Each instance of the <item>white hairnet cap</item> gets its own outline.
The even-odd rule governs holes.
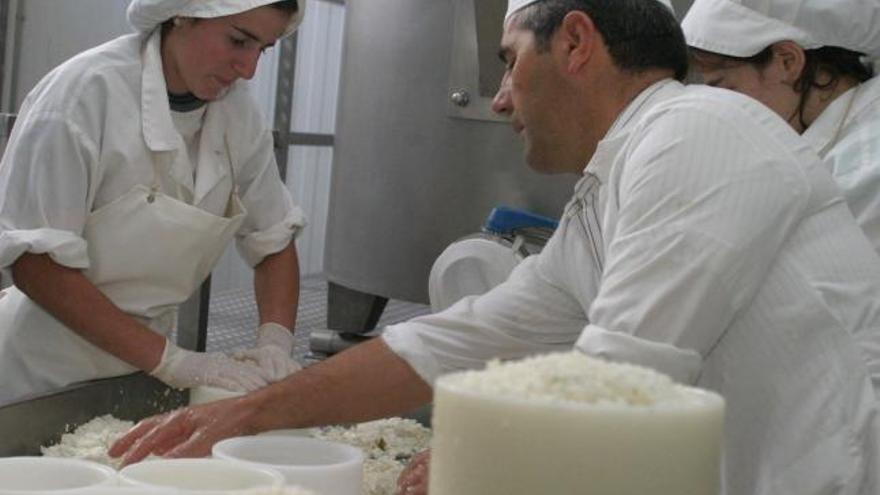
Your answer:
[[[795,42],[806,50],[826,46],[834,46],[874,56],[880,55],[880,1],[876,0],[696,0],[681,24],[689,46],[707,51],[735,57],[750,57],[779,41],[789,40]]]
[[[529,5],[542,1],[543,0],[508,0],[508,7],[507,12],[505,16],[505,20],[507,19],[514,13]],[[657,1],[666,6],[674,13],[674,9],[671,3],[671,0],[650,0],[653,1]]]
[[[279,0],[132,0],[127,11],[128,22],[139,32],[150,32],[164,22],[175,17],[213,18],[233,15],[274,3]],[[306,0],[297,0],[298,8],[283,35],[286,36],[294,32],[302,21]]]

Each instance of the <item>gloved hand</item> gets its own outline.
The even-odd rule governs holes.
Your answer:
[[[254,363],[243,361],[237,361],[222,353],[201,353],[184,350],[167,340],[160,363],[150,374],[169,385],[178,388],[190,388],[196,386],[212,386],[234,391],[253,391],[268,384],[261,371]]]
[[[257,345],[252,349],[235,353],[235,359],[248,360],[255,362],[262,371],[262,377],[271,383],[281,380],[302,368],[291,356],[294,344],[293,334],[282,325],[272,322],[261,324],[257,331]]]

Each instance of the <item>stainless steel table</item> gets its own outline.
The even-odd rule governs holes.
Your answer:
[[[188,392],[169,388],[161,382],[143,373],[135,374],[80,383],[49,394],[30,398],[0,407],[0,456],[39,455],[41,446],[57,443],[63,434],[100,415],[111,414],[120,419],[136,421],[154,414],[171,410],[188,403]]]

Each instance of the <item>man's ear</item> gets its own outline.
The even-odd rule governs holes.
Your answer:
[[[566,15],[554,36],[554,44],[565,58],[567,72],[574,74],[582,70],[592,57],[599,33],[592,20],[585,12],[573,11]]]
[[[806,56],[803,48],[793,41],[780,41],[772,45],[773,61],[783,83],[793,86],[800,78],[803,72],[806,62]]]

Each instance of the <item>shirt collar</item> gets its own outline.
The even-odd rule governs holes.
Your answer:
[[[143,49],[143,60],[141,98],[142,123],[144,138],[147,145],[152,151],[168,151],[176,149],[182,146],[181,139],[174,126],[171,115],[161,57],[161,29],[156,29],[149,37]]]
[[[880,77],[876,77],[851,89],[834,100],[804,132],[803,136],[823,159],[827,153],[836,143],[840,136],[843,129],[865,109],[875,104],[880,97]]]
[[[597,177],[601,184],[606,183],[609,175],[611,166],[634,126],[640,121],[642,116],[651,109],[656,101],[661,99],[668,88],[680,86],[678,82],[672,79],[666,78],[652,84],[636,96],[618,116],[612,124],[605,136],[598,144],[595,152],[584,170],[584,174],[589,174]]]

